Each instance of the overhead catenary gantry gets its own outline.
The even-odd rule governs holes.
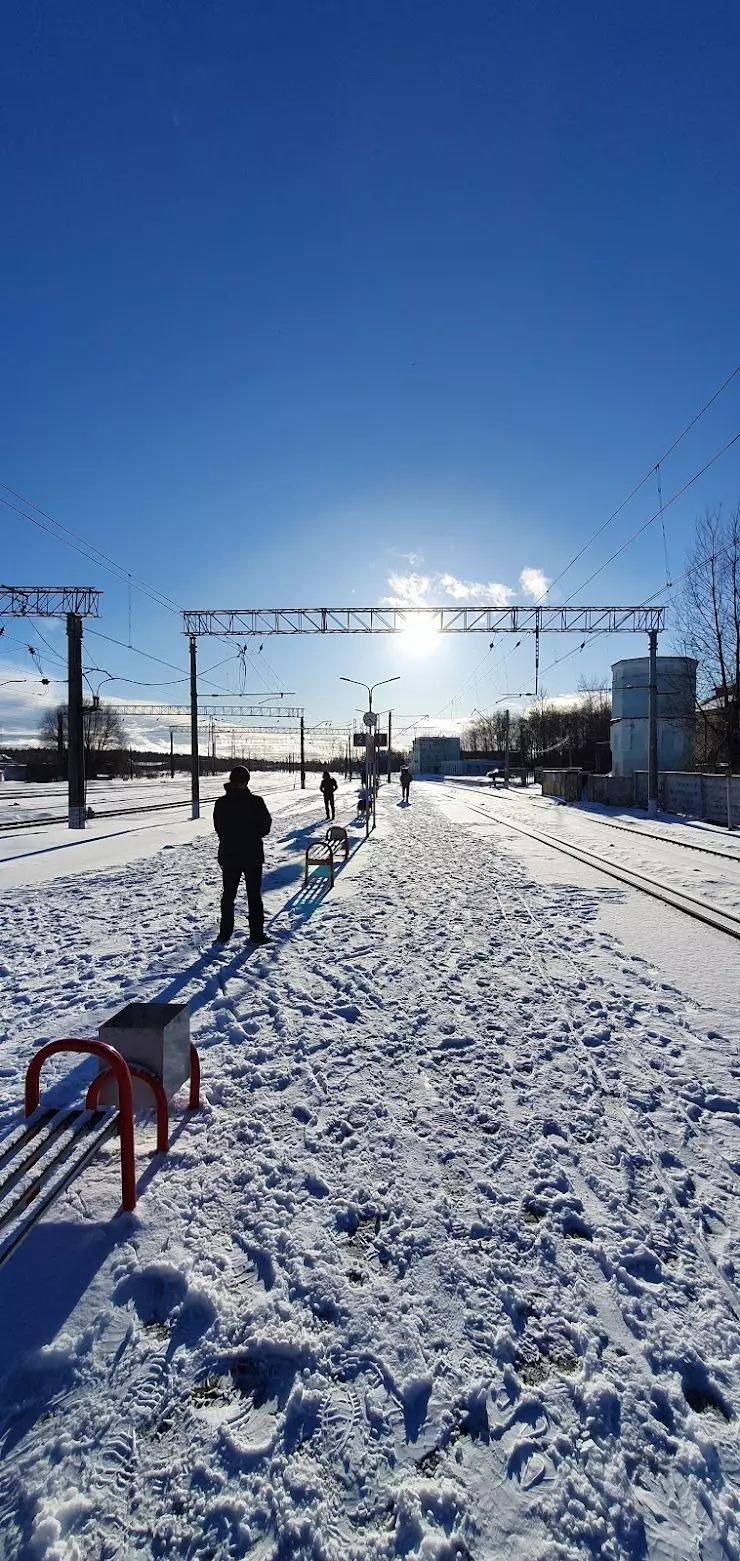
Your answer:
[[[400,635],[423,620],[439,634],[497,633],[534,634],[536,641],[536,663],[539,667],[539,641],[541,633],[611,634],[616,633],[649,634],[649,733],[648,814],[656,815],[658,796],[657,747],[657,636],[665,627],[665,607],[658,605],[617,606],[543,605],[470,605],[460,606],[432,606],[392,605],[373,607],[307,607],[185,610],[182,624],[190,643],[193,817],[199,817],[199,797],[197,739],[197,641],[200,636],[265,637],[272,636],[382,634]],[[301,784],[305,786],[305,769],[302,762]]]
[[[228,716],[240,716],[246,719],[262,719],[279,720],[286,719],[297,721],[304,715],[304,707],[249,705],[199,705],[198,716],[202,719],[218,718]],[[139,716],[151,718],[164,718],[186,716],[192,714],[190,705],[155,704],[106,702],[106,707],[123,718]]]
[[[0,585],[0,617],[24,618],[35,617],[66,619],[68,650],[68,820],[70,828],[85,829],[85,791],[82,654],[83,618],[99,617],[101,591],[91,587],[29,586],[14,586]]]
[[[95,618],[99,616],[100,591],[92,587],[26,586],[9,586],[0,584],[0,616],[25,617],[67,617],[70,613],[82,618]]]
[[[571,632],[575,633],[660,632],[665,628],[665,608],[661,606],[487,606],[403,606],[382,607],[270,608],[204,610],[187,610],[184,614],[184,633],[193,636],[256,636],[318,634],[400,634],[419,621],[426,621],[441,634],[474,633],[514,633]]]

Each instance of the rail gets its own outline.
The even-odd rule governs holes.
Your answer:
[[[471,803],[465,799],[464,806],[485,818],[491,823],[508,828],[565,854],[678,910],[735,939],[740,941],[740,918],[729,912],[717,910],[692,896],[681,891],[669,889],[644,875],[617,865],[584,848],[575,846],[552,834],[535,830]]]

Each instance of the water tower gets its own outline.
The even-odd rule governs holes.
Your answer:
[[[657,657],[657,727],[659,771],[683,771],[692,769],[696,718],[696,660],[686,657]],[[632,776],[635,771],[647,771],[649,759],[649,657],[618,661],[612,665],[612,709],[611,732],[612,772],[615,776]]]

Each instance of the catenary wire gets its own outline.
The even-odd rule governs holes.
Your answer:
[[[728,387],[740,372],[739,363],[705,403],[666,450],[627,495],[570,561],[549,584],[547,591],[541,595],[535,605],[539,605],[548,593],[563,578],[651,478],[657,467],[663,464],[682,442],[691,430]]]
[[[666,510],[688,491],[700,478],[740,440],[740,430],[697,472],[667,500],[606,560],[568,597],[563,605],[567,605],[596,578],[663,514]]]

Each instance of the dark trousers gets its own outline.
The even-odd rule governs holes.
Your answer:
[[[223,894],[221,902],[221,923],[219,936],[221,941],[225,941],[232,936],[234,927],[235,902],[242,875],[245,880],[248,903],[250,939],[260,938],[264,931],[264,911],[261,893],[262,865],[258,864],[245,867],[222,867],[223,887]]]
[[[402,800],[409,801],[410,783],[406,783],[402,782]]]
[[[335,807],[334,794],[329,794],[325,793],[324,796],[326,815],[326,819],[335,819]]]

